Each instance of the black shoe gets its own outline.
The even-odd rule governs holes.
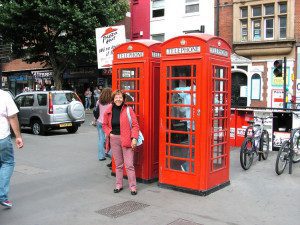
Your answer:
[[[107,166],[107,167],[111,168],[112,166],[112,162],[111,162],[105,166]]]
[[[107,153],[105,153],[105,157],[111,158],[111,156]]]
[[[131,195],[137,195],[137,191],[131,191]]]
[[[117,187],[115,190],[114,188],[114,193],[118,193],[123,190],[123,188],[119,188],[119,190]]]
[[[107,159],[105,158],[101,158],[103,159],[99,159],[99,161],[105,161]]]

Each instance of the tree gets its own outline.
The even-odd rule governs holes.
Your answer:
[[[96,51],[95,28],[110,26],[123,19],[128,9],[128,1],[124,0],[9,0],[0,0],[0,33],[6,42],[12,43],[14,56],[22,59],[28,63],[39,62],[46,66],[51,66],[53,70],[53,77],[57,90],[62,89],[63,74],[66,69],[71,68],[80,60],[86,62],[95,62],[96,58]]]

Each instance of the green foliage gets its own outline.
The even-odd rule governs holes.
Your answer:
[[[96,51],[95,28],[113,25],[118,21],[122,20],[128,10],[128,1],[124,0],[9,0],[4,1],[0,1],[0,31],[5,41],[13,43],[13,49],[15,56],[21,57],[28,62],[42,62],[46,65],[52,66],[55,75],[57,70],[61,75],[65,69],[75,64],[79,60],[92,61],[96,61]]]

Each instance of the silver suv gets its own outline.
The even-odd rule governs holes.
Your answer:
[[[44,135],[48,130],[53,129],[66,129],[70,133],[75,133],[80,125],[84,123],[85,117],[84,107],[76,93],[72,91],[36,91],[32,92],[25,92],[20,94],[15,97],[16,104],[20,111],[18,115],[20,124],[22,126],[31,127],[33,134],[40,135]]]

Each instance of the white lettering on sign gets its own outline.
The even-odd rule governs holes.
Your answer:
[[[230,128],[230,137],[231,139],[235,139],[235,128]]]
[[[155,58],[160,58],[161,57],[161,53],[159,52],[152,52],[152,57]]]
[[[190,47],[174,48],[172,48],[166,49],[166,53],[167,55],[180,54],[193,53],[197,53],[201,52],[201,47],[199,46],[190,46]]]
[[[144,52],[132,52],[130,53],[121,53],[117,54],[117,58],[119,59],[132,58],[140,58],[144,57]]]
[[[122,25],[120,26],[104,27],[100,28],[96,28],[96,39],[97,53],[98,69],[105,68],[110,68],[112,64],[113,58],[113,51],[115,47],[121,44],[126,42],[125,31],[125,27],[126,26]]]
[[[221,56],[228,57],[228,51],[221,49],[213,47],[210,47],[210,53],[213,54],[220,55]]]
[[[237,136],[244,137],[245,133],[245,130],[247,129],[241,128],[237,128]]]

